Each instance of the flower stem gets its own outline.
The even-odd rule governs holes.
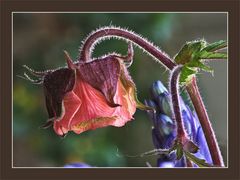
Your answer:
[[[80,52],[80,56],[77,60],[87,62],[91,61],[91,53],[96,43],[100,41],[109,37],[116,37],[127,41],[131,41],[145,51],[155,58],[170,70],[173,70],[177,64],[171,60],[168,56],[150,42],[136,34],[134,32],[128,31],[124,29],[119,28],[105,27],[107,28],[102,28],[92,33],[88,36],[84,42]],[[207,141],[214,165],[220,166],[224,166],[222,158],[215,135],[210,122],[198,88],[195,77],[194,77],[192,81],[188,84],[187,89],[189,95],[191,99],[198,116],[200,122],[205,136]],[[179,130],[180,134],[184,134],[183,127],[180,127]]]
[[[183,122],[181,112],[179,100],[179,88],[178,90],[179,77],[182,67],[182,65],[177,65],[172,71],[170,79],[170,88],[173,112],[174,112],[175,120],[177,124],[177,139],[179,140],[183,140],[181,139],[186,138],[186,133]]]
[[[224,166],[224,164],[220,150],[218,145],[217,140],[215,136],[214,131],[212,127],[206,110],[199,91],[196,80],[196,77],[193,77],[191,81],[192,82],[187,85],[187,91],[190,97],[195,109],[197,114],[205,136],[210,152],[213,162],[214,165],[220,166]]]
[[[169,57],[159,49],[151,43],[133,32],[128,31],[124,29],[118,28],[102,28],[94,32],[89,36],[86,39],[81,49],[79,61],[91,61],[91,53],[93,48],[96,43],[105,38],[110,37],[116,37],[131,41],[147,52],[158,60],[165,66],[169,69],[173,69],[176,64],[172,61],[170,57]]]
[[[191,161],[187,158],[186,157],[186,161],[187,167],[193,167],[193,165]]]

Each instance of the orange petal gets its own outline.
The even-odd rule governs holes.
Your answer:
[[[136,103],[136,107],[142,110],[154,110],[154,108],[147,106],[146,106],[138,100],[137,96],[137,92],[136,87],[133,81],[132,80],[132,79],[127,70],[127,69],[124,64],[121,64],[121,70],[120,79],[122,84],[126,91],[129,96],[129,98],[131,101]]]
[[[134,118],[132,117],[136,110],[136,103],[129,93],[130,92],[127,92],[123,85],[121,81],[119,80],[116,94],[114,98],[115,98],[115,102],[116,102],[121,105],[120,107],[116,108],[115,114],[118,118],[117,119],[114,123],[113,125],[116,126],[122,126],[127,122]]]
[[[77,73],[77,80],[75,86],[73,90],[75,94],[77,94],[82,103],[75,115],[72,119],[71,124],[71,129],[78,134],[82,132],[90,129],[94,129],[111,125],[114,126],[123,126],[126,122],[131,120],[133,115],[136,110],[136,105],[133,98],[130,96],[123,86],[120,80],[118,80],[116,93],[114,97],[114,101],[121,105],[117,107],[110,107],[108,104],[106,99],[102,93],[97,90],[87,83],[81,80]]]
[[[115,109],[115,108],[110,107],[107,103],[106,99],[103,94],[84,81],[82,81],[77,71],[77,80],[75,86],[73,90],[74,93],[77,94],[82,103],[81,106],[77,112],[72,120],[72,125],[77,124],[80,122],[102,117],[112,117],[114,113]]]
[[[80,122],[77,124],[73,125],[71,129],[76,133],[79,134],[83,132],[91,129],[92,130],[97,129],[95,128],[100,128],[105,127],[111,125],[113,125],[115,120],[118,118],[114,116],[115,117],[101,117],[85,121]]]
[[[53,126],[56,133],[61,136],[65,134],[70,130],[70,126],[72,119],[75,115],[81,105],[82,102],[81,101],[76,94],[72,91],[68,93],[64,96],[63,103],[63,108],[62,116],[54,121],[54,126]]]

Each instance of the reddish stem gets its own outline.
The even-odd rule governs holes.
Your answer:
[[[187,134],[185,130],[183,122],[181,113],[181,109],[179,101],[179,88],[178,90],[179,82],[179,77],[182,67],[182,65],[178,65],[180,66],[176,66],[172,71],[170,79],[170,88],[173,112],[174,112],[175,120],[177,124],[177,139],[181,141],[182,139],[186,139],[186,136]]]
[[[213,162],[214,165],[220,166],[224,166],[224,163],[222,157],[213,128],[212,127],[206,110],[199,91],[196,80],[196,77],[193,77],[191,83],[190,82],[187,86],[187,90],[195,109],[197,114],[205,136],[210,152]]]
[[[193,165],[191,161],[187,158],[186,159],[187,167],[193,167]]]
[[[159,49],[151,43],[145,39],[134,33],[123,29],[117,28],[102,28],[104,29],[100,29],[93,33],[88,37],[86,39],[81,49],[79,61],[83,60],[84,61],[91,61],[91,51],[95,44],[100,40],[107,37],[117,37],[129,40],[136,44],[137,45],[141,48],[149,53],[153,56],[158,60],[170,70],[174,68],[176,64],[164,53]]]

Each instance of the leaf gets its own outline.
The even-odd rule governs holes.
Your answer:
[[[200,59],[227,59],[227,54],[225,53],[209,52],[205,51],[201,51],[200,55],[199,56]]]
[[[189,67],[186,65],[184,65],[181,72],[179,81],[180,85],[182,85],[189,82],[192,78],[197,72],[197,70],[198,69]]]
[[[204,40],[197,40],[199,41],[194,41],[188,42],[186,43],[175,57],[175,59],[174,57],[176,63],[179,64],[185,64],[191,61],[196,56],[199,51],[201,51],[202,47],[204,47],[206,43]]]
[[[183,85],[188,83],[196,73],[200,70],[202,70],[213,73],[213,69],[209,66],[205,65],[203,59],[205,60],[216,59],[227,59],[227,54],[222,52],[213,52],[215,51],[227,47],[227,42],[223,40],[209,44],[206,43],[206,41],[201,39],[201,40],[194,41],[188,42],[186,43],[175,57],[175,63],[184,65],[180,76],[180,85]]]
[[[198,68],[205,71],[209,72],[213,72],[213,69],[210,67],[206,65],[202,62],[199,60],[194,60],[196,61],[192,61],[185,65],[190,68]]]
[[[187,159],[188,159],[200,167],[213,167],[213,165],[209,164],[203,159],[198,158],[189,152],[185,151],[184,152],[184,153]]]
[[[183,154],[183,149],[181,145],[178,145],[176,151],[177,160],[180,160],[182,158]]]
[[[201,50],[204,51],[211,52],[219,50],[224,48],[227,47],[227,42],[224,40],[220,40],[220,41],[209,44],[204,48]]]
[[[183,147],[182,143],[177,140],[176,139],[173,146],[169,151],[171,152],[175,150],[176,150],[176,155],[177,157],[176,156],[177,160],[178,160],[182,158],[183,154]]]
[[[148,151],[141,154],[140,153],[140,157],[148,156],[157,155],[167,155],[171,153],[172,149],[153,149],[155,150]]]

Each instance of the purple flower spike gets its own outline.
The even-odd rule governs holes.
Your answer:
[[[176,137],[176,126],[174,121],[172,118],[172,113],[171,106],[170,95],[165,86],[159,81],[155,81],[152,86],[151,91],[152,100],[146,100],[145,104],[151,107],[153,107],[158,111],[154,112],[148,112],[150,119],[152,119],[153,123],[152,135],[153,141],[155,148],[167,149],[172,147],[173,142]],[[195,156],[199,158],[204,159],[211,165],[212,161],[206,140],[197,116],[194,111],[193,113],[190,108],[186,105],[180,96],[180,101],[181,111],[184,123],[184,126],[189,137],[194,143],[198,145],[199,149]],[[184,156],[180,160],[176,160],[176,153],[172,153],[169,155],[160,155],[157,161],[157,167],[186,167],[186,160]]]

